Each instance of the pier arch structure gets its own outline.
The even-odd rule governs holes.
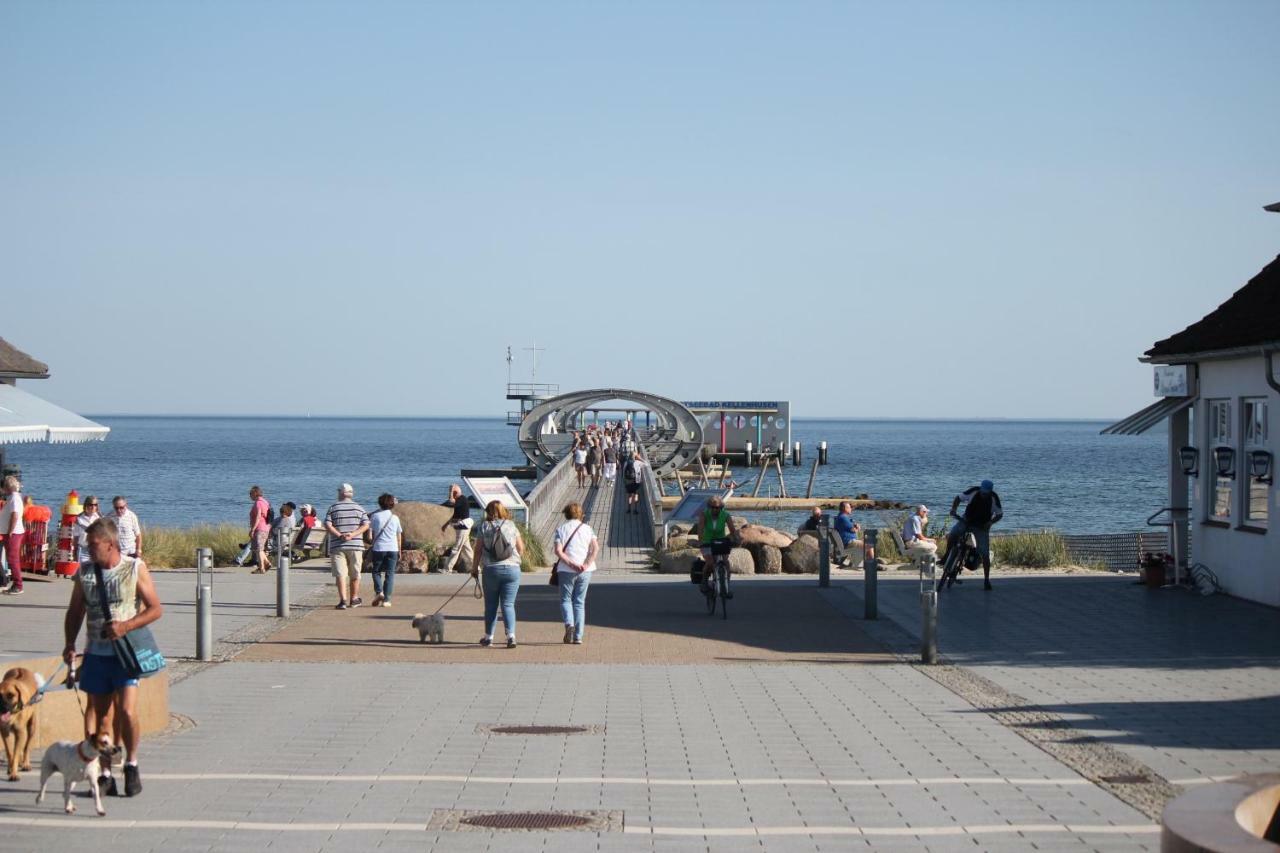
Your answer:
[[[636,435],[655,474],[661,476],[671,474],[692,460],[700,450],[703,440],[703,429],[697,417],[680,402],[646,392],[627,389],[607,388],[571,392],[543,401],[527,412],[519,427],[519,445],[531,463],[544,475],[571,451],[571,432],[586,413],[640,411],[649,413],[646,424],[634,424]],[[616,401],[636,404],[628,407],[603,406]]]

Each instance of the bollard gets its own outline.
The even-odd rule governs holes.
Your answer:
[[[291,535],[283,528],[278,528],[277,533],[277,554],[278,558],[276,592],[277,596],[276,609],[278,617],[286,618],[290,617],[289,584],[289,573],[291,561]]]
[[[938,660],[937,637],[937,613],[938,603],[937,590],[934,583],[936,575],[936,561],[933,557],[921,562],[920,576],[921,580],[922,633],[921,638],[921,662],[925,664],[936,664]]]
[[[828,445],[826,441],[819,441],[818,450],[818,464],[825,466],[828,464]]]
[[[753,458],[753,443],[749,441],[745,443],[745,466],[749,468],[753,467],[752,457]]]
[[[197,571],[196,608],[197,635],[196,640],[196,658],[202,661],[212,661],[212,549],[207,547],[196,548]]]
[[[777,445],[777,458],[780,465],[786,458],[788,449],[785,441],[780,440]]]
[[[792,460],[793,466],[799,466],[802,460],[801,443],[798,441],[794,443],[792,453]]]
[[[824,514],[820,519],[818,528],[819,550],[819,587],[825,588],[830,586],[830,547],[828,531],[829,527],[827,518]]]
[[[878,558],[874,556],[875,549],[878,542],[878,529],[867,529],[864,534],[864,620],[876,620],[878,616]],[[872,552],[873,556],[866,557],[868,549]]]

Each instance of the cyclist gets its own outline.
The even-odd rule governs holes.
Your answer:
[[[965,534],[970,532],[974,534],[984,571],[984,590],[991,590],[990,573],[990,552],[989,531],[991,526],[1000,521],[1003,516],[1002,504],[991,480],[983,480],[979,486],[969,488],[954,498],[950,512],[954,517],[961,503],[965,503],[965,510],[948,535],[947,551],[949,556]]]
[[[714,550],[723,550],[730,542],[735,543],[739,541],[739,535],[731,517],[724,508],[723,499],[718,495],[713,495],[699,514],[691,532],[698,537],[703,565],[703,577],[701,586],[704,593],[709,590],[708,580],[714,570]],[[726,598],[732,598],[732,591],[725,590]]]

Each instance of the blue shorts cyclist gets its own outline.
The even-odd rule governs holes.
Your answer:
[[[947,551],[949,556],[965,534],[970,532],[974,534],[984,571],[984,589],[988,590],[992,588],[990,581],[990,558],[989,529],[1003,517],[1003,511],[999,495],[995,492],[992,480],[983,480],[979,486],[969,488],[954,498],[950,514],[955,515],[961,503],[966,503],[964,511],[948,535]]]

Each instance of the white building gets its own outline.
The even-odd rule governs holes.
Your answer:
[[[1140,359],[1155,365],[1155,391],[1160,401],[1105,430],[1110,433],[1140,433],[1167,418],[1169,426],[1168,516],[1177,521],[1175,548],[1183,568],[1200,562],[1213,571],[1228,594],[1280,607],[1280,491],[1274,483],[1280,428],[1280,256],[1219,307],[1185,329],[1157,343]]]

